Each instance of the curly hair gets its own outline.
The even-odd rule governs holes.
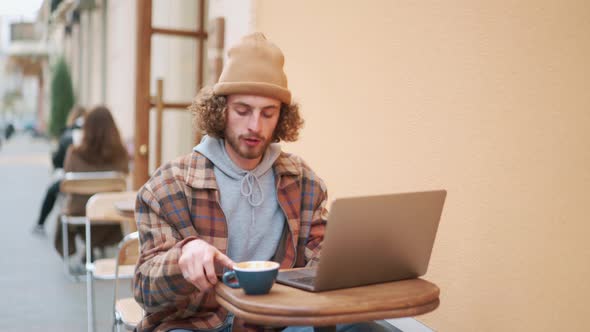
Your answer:
[[[196,131],[207,134],[213,137],[224,138],[227,103],[227,97],[223,95],[214,95],[212,87],[204,87],[197,95],[188,109],[193,115],[193,126]],[[273,135],[273,142],[285,141],[288,142],[293,142],[297,140],[299,135],[299,131],[302,127],[304,122],[299,113],[299,104],[295,103],[287,104],[281,103],[280,112],[278,122]]]

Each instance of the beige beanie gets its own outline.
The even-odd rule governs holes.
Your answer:
[[[218,83],[213,86],[215,95],[243,94],[249,94],[258,95],[275,98],[286,104],[291,104],[291,93],[288,89],[287,80],[286,76],[283,70],[284,61],[284,57],[281,50],[275,45],[266,39],[262,33],[253,33],[242,38],[240,42],[228,50],[228,60],[220,76]]]

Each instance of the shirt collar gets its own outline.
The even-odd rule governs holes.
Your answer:
[[[211,161],[198,152],[193,151],[189,163],[189,167],[187,168],[186,183],[191,187],[197,189],[212,189],[217,190],[218,188],[214,172],[214,166]],[[297,158],[293,155],[283,152],[282,152],[273,165],[274,172],[278,177],[285,176],[300,176],[301,173],[298,166],[299,163]]]

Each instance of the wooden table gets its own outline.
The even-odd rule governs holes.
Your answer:
[[[269,294],[263,295],[247,295],[240,289],[233,289],[220,282],[216,287],[216,297],[219,304],[237,316],[251,323],[272,326],[315,326],[317,331],[335,331],[335,324],[350,323],[392,318],[409,317],[431,312],[439,306],[439,288],[434,284],[422,279],[414,279],[315,293],[305,291],[275,283]]]
[[[134,218],[135,201],[137,193],[133,192],[130,192],[127,197],[123,197],[126,199],[114,202],[115,210],[116,208],[117,212],[123,216],[128,217]]]

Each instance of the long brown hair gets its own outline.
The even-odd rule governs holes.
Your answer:
[[[108,108],[101,106],[97,106],[90,111],[86,116],[83,127],[82,143],[75,148],[83,159],[90,163],[107,163],[122,159],[127,157],[127,152],[123,144],[118,130],[114,120]]]

